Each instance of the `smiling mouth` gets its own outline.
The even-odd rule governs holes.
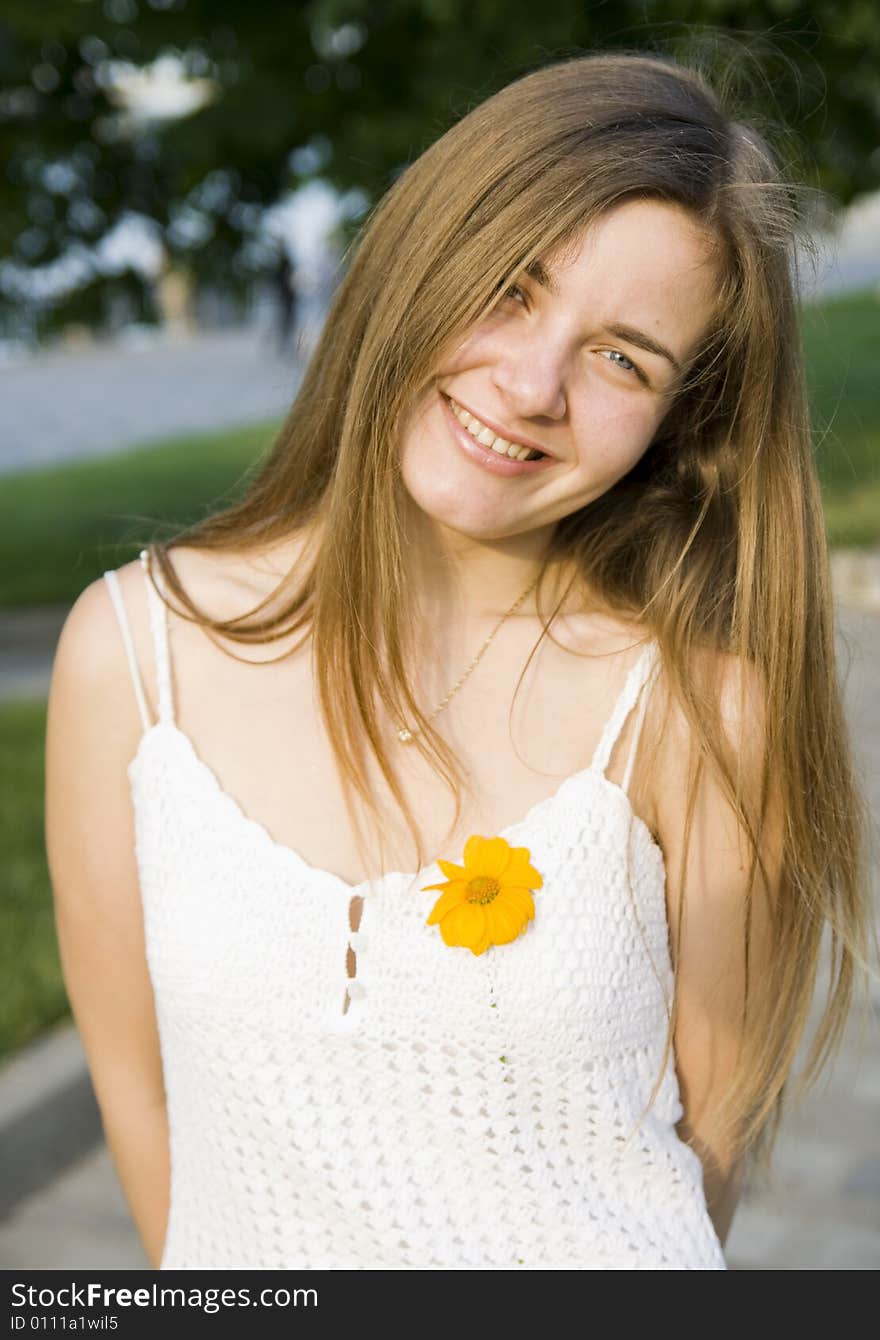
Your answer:
[[[465,430],[481,445],[501,456],[509,459],[521,461],[533,461],[547,458],[548,453],[517,443],[513,443],[497,434],[489,427],[460,405],[451,397],[446,394],[445,398],[453,414]]]

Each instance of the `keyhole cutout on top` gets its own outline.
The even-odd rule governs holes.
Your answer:
[[[364,900],[362,896],[356,895],[349,900],[349,923],[351,932],[356,932],[359,928],[361,920]],[[346,963],[347,978],[352,979],[356,978],[357,966],[356,954],[350,943],[347,948]],[[351,1000],[348,990],[346,989],[342,1013],[347,1013]]]

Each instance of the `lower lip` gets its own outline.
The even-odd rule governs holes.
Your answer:
[[[469,459],[496,475],[508,476],[537,473],[554,463],[554,458],[547,456],[533,460],[519,461],[509,457],[505,457],[480,443],[466,430],[456,417],[446,396],[439,392],[443,407],[443,411],[455,440]]]

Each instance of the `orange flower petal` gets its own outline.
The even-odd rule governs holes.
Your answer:
[[[455,907],[463,901],[466,886],[464,881],[454,881],[435,903],[427,920],[426,924],[430,925],[438,923]]]
[[[517,847],[511,849],[511,857],[509,865],[505,872],[505,881],[526,886],[533,889],[541,888],[543,884],[542,876],[529,862],[529,849],[522,847]]]
[[[465,862],[469,872],[483,875],[500,879],[509,863],[512,849],[503,837],[482,838],[475,835],[468,839],[465,849]]]
[[[484,837],[477,835],[472,835],[467,840],[464,847],[464,861],[466,868],[471,869],[478,859],[481,850],[486,840]]]
[[[481,955],[489,946],[492,942],[489,934],[488,923],[484,934],[478,942],[471,944],[467,946],[475,956]]]
[[[486,925],[485,910],[481,905],[462,902],[448,912],[439,924],[441,934],[446,944],[452,946],[462,946],[470,948],[486,939]]]
[[[459,878],[465,876],[465,868],[452,862],[438,858],[436,862],[438,866],[447,877],[449,879]]]
[[[504,884],[502,897],[517,908],[523,919],[530,920],[534,918],[535,912],[534,902],[530,891],[527,888]]]
[[[509,943],[518,937],[528,923],[528,918],[524,917],[511,903],[505,901],[503,897],[499,897],[486,907],[489,937],[492,943],[501,944]]]

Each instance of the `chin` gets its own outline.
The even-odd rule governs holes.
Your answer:
[[[491,500],[474,488],[472,482],[469,493],[465,491],[462,477],[451,467],[441,474],[426,466],[424,460],[415,460],[415,453],[403,465],[402,474],[404,486],[411,508],[426,522],[475,538],[492,538],[498,534],[500,516],[498,500]]]
[[[429,485],[412,489],[407,485],[407,494],[412,508],[424,521],[473,538],[491,538],[491,532],[497,525],[497,508],[491,516],[477,506],[463,506],[461,497],[452,491],[432,489]]]

